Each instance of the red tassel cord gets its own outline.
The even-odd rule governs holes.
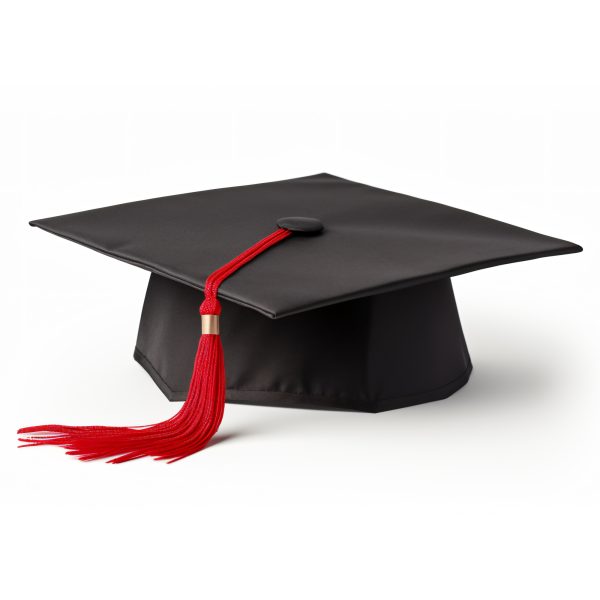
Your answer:
[[[218,430],[223,417],[226,386],[223,352],[220,336],[216,332],[203,333],[200,338],[187,398],[179,412],[166,421],[146,426],[124,427],[44,425],[23,428],[18,431],[20,441],[26,446],[52,445],[64,447],[68,454],[76,456],[81,460],[108,459],[109,463],[119,463],[143,457],[153,457],[157,460],[177,461],[203,449]],[[200,315],[220,315],[221,307],[217,297],[219,286],[232,274],[259,255],[291,235],[288,229],[278,229],[214,272],[206,280],[204,301],[200,307]]]

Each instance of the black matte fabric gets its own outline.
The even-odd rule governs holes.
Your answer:
[[[228,301],[222,303],[221,333],[226,365],[227,389],[226,397],[229,402],[278,406],[338,409],[378,412],[447,397],[466,383],[472,369],[449,278],[403,290],[354,300],[281,319],[274,320]],[[134,356],[170,400],[185,400],[200,330],[198,307],[203,297],[197,290],[152,274],[145,299]]]
[[[576,244],[536,233],[458,209],[357,183],[326,174],[321,174],[292,180],[199,192],[124,204],[35,221],[30,224],[200,290],[211,272],[275,229],[277,220],[284,217],[307,217],[319,219],[326,229],[317,236],[296,236],[266,253],[224,282],[220,290],[221,297],[274,318],[281,317],[357,298],[379,294],[500,264],[580,251]]]

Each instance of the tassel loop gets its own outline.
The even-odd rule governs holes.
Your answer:
[[[221,313],[221,305],[216,297],[206,297],[199,307],[199,312],[201,316],[209,316],[213,315],[218,317]]]

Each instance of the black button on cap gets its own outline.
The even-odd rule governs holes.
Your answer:
[[[278,227],[292,231],[297,233],[301,233],[309,235],[313,235],[321,233],[323,231],[324,227],[319,219],[307,217],[285,217],[277,220]]]

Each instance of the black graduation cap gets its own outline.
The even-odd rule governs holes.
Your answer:
[[[220,423],[224,398],[236,403],[378,412],[448,397],[466,383],[472,369],[452,290],[451,276],[502,264],[581,251],[581,246],[448,206],[364,185],[323,173],[291,180],[205,191],[117,205],[31,222],[40,228],[151,272],[134,356],[170,400],[187,400],[182,410],[167,422],[147,427],[121,428],[42,426],[19,430],[27,445],[47,443],[63,446],[82,459],[113,457],[113,463],[146,455],[176,460],[204,447]],[[206,292],[202,319],[198,318],[199,289]],[[226,379],[223,371],[220,339],[224,348]]]

